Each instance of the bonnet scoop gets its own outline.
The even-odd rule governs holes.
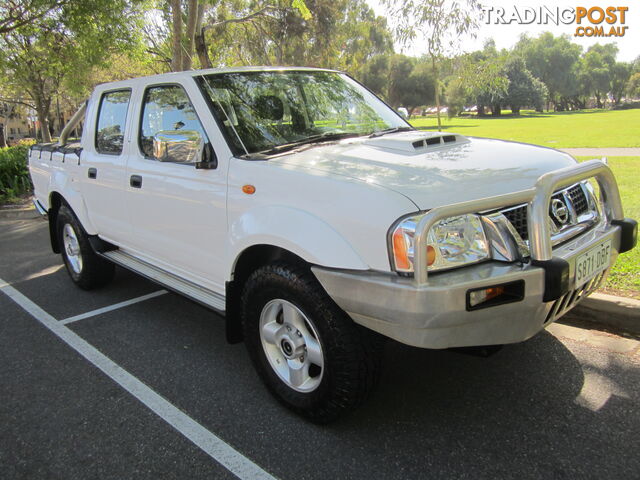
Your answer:
[[[470,142],[467,138],[461,135],[453,133],[433,132],[404,132],[399,134],[388,135],[367,139],[363,143],[370,146],[416,154],[421,153],[425,153],[433,150],[456,146]]]

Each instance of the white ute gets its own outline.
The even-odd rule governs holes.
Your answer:
[[[240,68],[182,72],[100,85],[64,130],[59,143],[31,147],[29,161],[37,208],[48,217],[53,251],[61,253],[72,280],[83,289],[99,288],[111,280],[116,263],[226,315],[227,338],[232,342],[244,340],[256,369],[269,390],[285,405],[315,422],[327,422],[362,402],[377,381],[385,336],[413,346],[436,349],[499,345],[527,340],[569,310],[601,284],[618,254],[635,247],[637,223],[624,217],[616,182],[607,165],[597,159],[579,164],[570,156],[552,149],[449,133],[418,131],[363,86],[341,72],[306,68]],[[68,136],[83,121],[80,142],[67,142]]]

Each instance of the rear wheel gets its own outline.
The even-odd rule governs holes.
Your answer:
[[[376,334],[357,325],[329,298],[307,267],[284,264],[274,264],[261,267],[248,278],[242,293],[242,314],[245,342],[253,363],[261,378],[273,395],[289,408],[317,423],[329,422],[364,402],[376,384],[379,376],[382,354],[382,342]]]
[[[61,206],[58,212],[56,224],[61,252],[66,268],[72,280],[82,289],[89,290],[106,285],[113,278],[115,269],[113,264],[97,255],[93,250],[89,242],[88,236],[78,220],[70,209],[66,206]]]

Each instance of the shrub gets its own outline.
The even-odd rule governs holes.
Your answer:
[[[32,186],[27,166],[28,147],[24,145],[14,146],[15,147],[0,148],[0,201],[4,203],[15,199],[15,197],[22,195],[31,191]]]
[[[33,138],[24,138],[17,141],[16,146],[24,146],[28,147],[33,145],[36,144],[36,140]]]

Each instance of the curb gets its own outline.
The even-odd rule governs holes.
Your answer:
[[[25,208],[0,208],[0,219],[35,219],[41,216],[34,207],[29,207]]]
[[[613,353],[636,357],[640,354],[640,341],[632,338],[626,338],[605,332],[601,331],[557,323],[553,323],[547,327],[547,331],[556,336],[570,339],[574,341],[588,344],[593,347]]]
[[[594,293],[582,301],[570,313],[581,318],[580,319],[604,326],[616,331],[621,331],[635,335],[640,335],[640,300],[616,296],[600,293]]]

